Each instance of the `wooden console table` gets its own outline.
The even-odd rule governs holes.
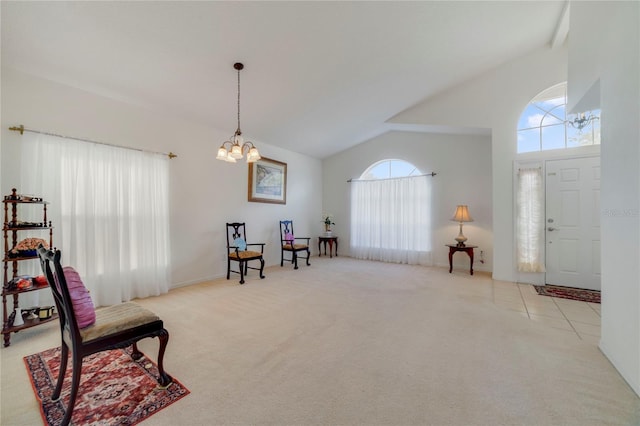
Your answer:
[[[318,246],[319,256],[323,255],[322,254],[321,249],[321,243],[324,243],[324,253],[326,257],[326,253],[327,243],[329,244],[329,255],[332,259],[332,250],[335,242],[335,254],[338,258],[338,236],[318,236]]]
[[[453,268],[452,262],[453,258],[453,254],[459,251],[466,252],[470,259],[470,275],[473,275],[474,247],[475,248],[479,247],[477,246],[469,245],[461,246],[454,244],[448,244],[447,247],[449,247],[449,264],[450,266],[449,273],[451,273]]]

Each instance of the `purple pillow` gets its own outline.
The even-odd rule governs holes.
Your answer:
[[[293,243],[294,239],[294,237],[293,233],[286,233],[284,237],[285,241],[290,242],[288,243]]]
[[[72,300],[73,308],[78,325],[79,328],[85,328],[95,323],[96,319],[95,309],[92,301],[89,292],[84,285],[78,273],[71,267],[68,266],[63,268],[63,271],[69,292]]]

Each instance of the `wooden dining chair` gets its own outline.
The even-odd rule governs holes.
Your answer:
[[[157,361],[159,374],[158,383],[161,388],[167,388],[173,380],[164,370],[163,360],[169,337],[161,319],[157,315],[135,303],[129,302],[94,310],[89,293],[84,286],[77,272],[71,267],[62,267],[60,250],[48,250],[41,245],[37,250],[42,269],[53,294],[59,317],[61,336],[61,352],[60,367],[56,386],[51,398],[54,402],[60,399],[68,360],[69,352],[72,356],[72,381],[69,401],[61,425],[66,426],[70,422],[78,392],[80,382],[83,358],[98,352],[132,346],[132,359],[139,359],[142,355],[136,344],[139,340],[150,337],[159,337],[159,348]]]
[[[293,224],[293,220],[285,220],[280,222],[281,250],[281,268],[285,260],[289,261],[294,264],[294,269],[298,269],[298,256],[306,259],[307,266],[310,266],[309,257],[310,259],[310,251],[309,247],[310,241],[310,237],[296,237],[294,233]],[[291,259],[285,259],[285,253],[290,253]],[[306,257],[297,255],[300,252],[306,252]]]
[[[227,280],[230,279],[230,273],[236,273],[240,274],[240,285],[245,283],[244,277],[247,275],[249,269],[259,270],[259,275],[261,279],[265,278],[263,273],[265,262],[263,258],[263,254],[265,243],[247,243],[245,223],[226,223],[227,249]],[[238,262],[240,268],[236,271],[231,269],[231,261]],[[250,261],[260,261],[260,268],[248,266]],[[259,251],[247,249],[252,246],[259,247]]]

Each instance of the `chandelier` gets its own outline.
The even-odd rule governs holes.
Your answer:
[[[583,112],[582,113],[578,113],[574,119],[568,122],[572,127],[576,128],[580,133],[591,121],[599,119],[599,116],[595,115],[590,112],[588,116]]]
[[[216,159],[225,161],[235,163],[237,159],[241,159],[246,151],[247,157],[247,162],[251,163],[261,159],[260,155],[257,149],[253,143],[249,141],[244,141],[240,127],[240,72],[245,66],[241,63],[235,63],[234,68],[237,72],[238,76],[237,79],[238,83],[237,98],[237,128],[233,136],[228,140],[222,143],[218,151]]]

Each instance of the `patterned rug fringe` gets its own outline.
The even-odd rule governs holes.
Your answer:
[[[601,295],[600,291],[552,285],[543,285],[545,286],[534,285],[537,292],[540,295],[562,298],[593,303],[601,303]]]

